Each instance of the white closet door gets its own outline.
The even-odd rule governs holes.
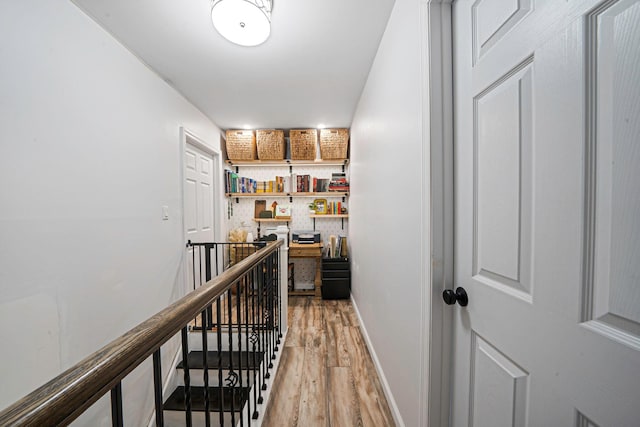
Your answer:
[[[469,301],[468,307],[454,306],[453,426],[596,426],[605,427],[640,426],[640,3],[636,0],[599,1],[563,0],[462,0],[454,3],[455,135],[455,285],[465,288]]]

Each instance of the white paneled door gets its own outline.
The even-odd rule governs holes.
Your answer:
[[[457,427],[550,426],[640,427],[640,0],[462,0],[454,3],[455,201],[455,286],[466,289],[468,306],[454,305],[452,425]]]
[[[183,182],[184,200],[184,220],[185,234],[187,241],[197,243],[214,242],[214,184],[215,180],[213,159],[212,155],[189,143],[188,138],[184,146]],[[205,281],[204,264],[200,259],[204,260],[204,249],[198,247],[192,248],[187,248],[185,267],[187,274],[187,291],[194,288],[194,279],[198,286]]]

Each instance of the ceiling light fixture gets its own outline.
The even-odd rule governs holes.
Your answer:
[[[212,22],[217,31],[225,38],[233,43],[243,46],[256,46],[261,44],[266,41],[270,34],[271,14],[273,6],[273,0],[214,0],[211,12]]]

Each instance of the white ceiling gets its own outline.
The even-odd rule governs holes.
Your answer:
[[[222,129],[239,128],[280,128],[315,127],[321,124],[331,127],[349,127],[359,98],[395,0],[274,0],[271,37],[258,47],[239,47],[225,40],[214,30],[210,17],[212,0],[72,0],[83,10],[200,109]]]

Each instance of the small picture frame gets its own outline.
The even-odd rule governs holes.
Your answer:
[[[326,199],[315,199],[314,202],[315,206],[316,214],[326,214],[328,205]]]
[[[275,215],[276,218],[290,218],[291,216],[291,205],[283,205],[285,204],[276,206],[276,210]]]

